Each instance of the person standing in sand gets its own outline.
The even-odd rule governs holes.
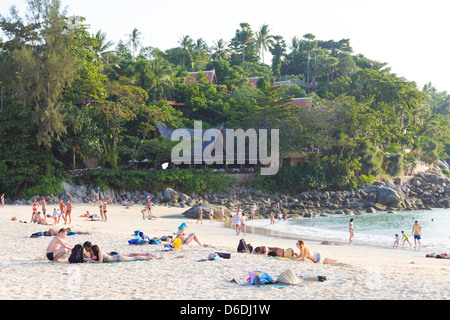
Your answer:
[[[63,240],[65,237],[67,233],[67,229],[63,228],[58,232],[57,236],[52,239],[46,250],[46,255],[49,261],[58,262],[58,259],[62,257],[63,255],[72,250],[70,246]]]
[[[107,203],[105,200],[103,203],[103,208],[104,222],[108,221],[107,220]]]
[[[199,211],[199,215],[198,219],[196,223],[198,223],[200,221],[202,225],[203,218],[202,209],[200,206]]]
[[[209,215],[210,223],[214,222],[213,221],[213,219],[214,213],[212,208],[210,208]]]
[[[352,239],[354,235],[354,220],[355,219],[351,218],[349,224],[349,231],[350,235],[349,240],[350,244],[352,243]]]
[[[270,225],[274,225],[275,223],[275,213],[272,211],[270,215],[270,221],[271,219]]]
[[[413,224],[412,233],[414,237],[415,248],[417,246],[416,241],[418,242],[420,249],[421,243],[420,245],[421,235],[421,227],[417,220],[416,219],[414,226]]]
[[[36,198],[34,198],[32,204],[32,220],[34,219],[34,215],[36,215],[38,211],[39,205],[39,203],[38,203]]]
[[[246,224],[247,218],[243,212],[242,213],[240,221],[241,225],[240,227],[240,231],[243,231],[245,237],[246,233]]]
[[[70,200],[67,200],[66,211],[66,222],[68,218],[70,220],[69,224],[71,224],[71,217],[72,209],[72,205]]]
[[[101,202],[99,204],[100,215],[101,217],[101,221],[104,221],[104,219],[103,206]]]
[[[60,201],[59,199],[60,209],[60,214],[58,218],[58,224],[59,222],[61,217],[62,217],[66,225],[66,221],[67,222],[65,213],[66,207],[61,199]]]
[[[225,216],[224,211],[222,206],[220,209],[221,210],[221,214],[222,222],[224,222],[224,214]]]
[[[1,198],[1,206],[3,209],[4,205],[4,193],[2,193]]]
[[[46,217],[46,208],[47,206],[45,197],[43,197],[42,200],[42,212],[44,216],[45,219]]]

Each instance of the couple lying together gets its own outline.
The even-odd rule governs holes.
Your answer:
[[[288,258],[305,260],[308,259],[315,263],[319,263],[322,259],[320,253],[316,252],[311,252],[306,246],[303,240],[297,240],[296,247],[300,250],[300,254],[296,254],[293,249],[289,248],[285,250],[285,249],[274,247],[267,247],[263,246],[255,248],[253,252],[256,254],[268,255],[269,256]],[[324,259],[322,263],[335,263],[337,260],[329,259]]]
[[[149,253],[140,253],[120,254],[116,252],[110,252],[108,253],[101,250],[97,245],[92,245],[90,241],[86,241],[83,245],[84,250],[89,254],[84,254],[84,257],[90,262],[100,263],[105,262],[129,261],[144,260],[149,260],[153,259],[153,255]]]

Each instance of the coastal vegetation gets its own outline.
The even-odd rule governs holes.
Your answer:
[[[349,39],[336,40],[321,40],[306,31],[298,30],[300,36],[289,39],[271,33],[270,25],[252,26],[244,22],[238,26],[232,39],[218,39],[209,45],[201,38],[194,39],[180,31],[179,46],[165,50],[145,45],[139,29],[125,30],[126,38],[113,44],[105,32],[89,30],[89,22],[79,16],[72,16],[62,8],[59,0],[29,0],[29,9],[24,17],[13,6],[8,16],[0,16],[0,28],[6,36],[0,42],[0,192],[15,198],[23,196],[55,194],[62,180],[70,180],[67,170],[84,167],[92,160],[102,169],[90,170],[87,177],[99,186],[121,188],[155,188],[172,187],[188,192],[202,193],[209,189],[222,193],[230,179],[224,174],[214,173],[209,168],[183,170],[173,169],[161,170],[161,164],[168,161],[174,143],[158,133],[157,125],[179,128],[193,128],[194,121],[201,120],[204,128],[211,128],[222,124],[227,128],[276,128],[280,130],[280,152],[284,154],[301,154],[305,162],[295,167],[286,159],[277,175],[263,177],[253,183],[262,190],[351,190],[374,181],[375,177],[394,177],[411,171],[419,161],[433,164],[450,158],[450,95],[446,92],[440,92],[430,83],[421,88],[399,75],[393,73],[387,63],[375,61],[353,51]],[[311,108],[307,110],[292,103],[292,98],[311,97]],[[214,69],[217,83],[207,80],[205,72]],[[248,78],[260,77],[256,86],[249,85]],[[190,72],[198,72],[195,81],[187,81]],[[134,161],[146,160],[146,168],[138,167]],[[276,81],[287,81],[288,85],[275,85]]]

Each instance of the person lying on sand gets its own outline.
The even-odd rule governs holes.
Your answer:
[[[295,259],[300,259],[305,262],[305,259],[308,259],[315,263],[319,263],[321,261],[322,257],[318,252],[311,253],[311,252],[306,246],[303,240],[298,240],[296,244],[297,248],[300,250],[300,254],[293,254],[296,255],[292,258]],[[323,260],[324,265],[325,264],[332,264],[336,263],[336,260],[327,258]]]
[[[187,236],[184,232],[185,228],[187,228],[187,225],[184,221],[178,228],[177,234],[176,234],[175,238],[179,238],[183,244],[187,244],[191,242],[193,240],[199,244],[200,245],[202,245],[199,240],[195,233],[191,233],[188,235]]]
[[[36,238],[44,236],[45,237],[50,237],[55,236],[57,235],[59,231],[55,229],[50,228],[48,231],[34,233],[29,237],[34,238]],[[88,232],[73,232],[70,227],[66,228],[65,228],[67,232],[67,236],[76,235],[87,235],[90,233]]]
[[[67,234],[67,230],[63,228],[58,231],[57,236],[52,239],[46,250],[46,255],[49,261],[58,262],[58,259],[68,252],[68,250],[71,251],[71,247],[64,241],[63,240]]]
[[[98,263],[107,262],[128,261],[145,260],[149,260],[153,259],[153,255],[149,253],[135,254],[127,254],[129,255],[120,254],[116,252],[112,252],[112,254],[109,254],[100,250],[100,249],[96,244],[91,247],[92,254],[92,258],[86,257],[88,261]]]
[[[256,254],[266,255],[276,257],[290,258],[294,257],[294,253],[293,249],[289,248],[285,250],[285,249],[274,247],[269,247],[262,246],[254,248],[253,252]]]

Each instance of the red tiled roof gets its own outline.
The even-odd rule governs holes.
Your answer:
[[[293,104],[297,106],[300,106],[303,110],[307,111],[311,111],[310,110],[312,102],[312,98],[308,97],[304,97],[306,98],[293,98],[291,102]]]
[[[253,77],[251,78],[247,78],[248,82],[249,80],[249,85],[253,87],[253,88],[257,88],[257,83],[259,79],[264,78],[262,77]]]
[[[207,71],[203,71],[203,73],[208,81],[214,83],[212,84],[217,84],[217,80],[215,72],[215,69]],[[187,78],[186,77],[185,82],[193,83],[197,81],[197,76],[199,72],[189,72],[189,78]]]

